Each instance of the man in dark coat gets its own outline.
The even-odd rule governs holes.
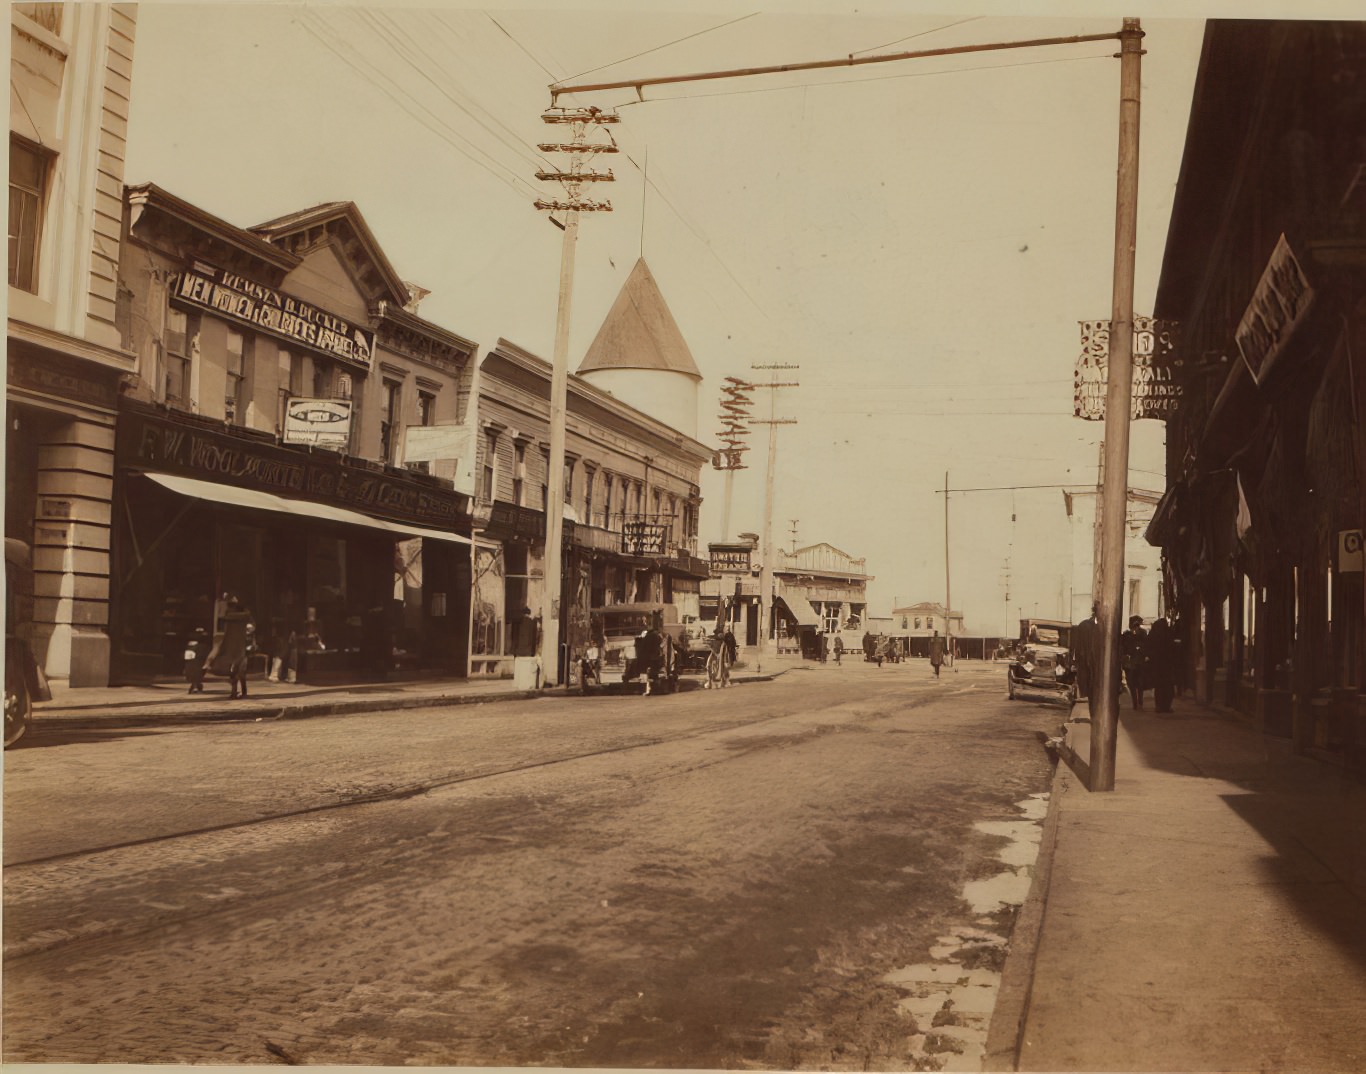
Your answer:
[[[251,613],[234,595],[224,594],[224,602],[226,609],[222,618],[222,631],[215,637],[213,647],[205,663],[216,674],[223,674],[229,678],[231,689],[231,699],[247,697],[247,680],[248,658],[255,649],[254,640],[255,624]]]
[[[1091,716],[1095,716],[1098,697],[1097,691],[1100,659],[1100,628],[1098,620],[1098,605],[1093,603],[1090,617],[1075,625],[1071,633],[1069,659],[1075,675],[1078,699],[1086,698]]]

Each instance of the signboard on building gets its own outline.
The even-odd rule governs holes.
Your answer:
[[[405,431],[404,462],[468,459],[474,453],[474,427],[461,424],[441,424],[426,426],[408,426]]]
[[[1363,544],[1363,531],[1359,529],[1351,529],[1338,532],[1338,571],[1342,573],[1362,573],[1366,568],[1366,548]]]
[[[1235,340],[1255,382],[1261,383],[1314,303],[1314,292],[1284,234],[1282,233],[1235,332]]]
[[[1177,323],[1144,316],[1134,316],[1133,349],[1132,418],[1166,419],[1176,411],[1183,388],[1178,376],[1182,361],[1175,354]],[[1111,323],[1107,320],[1079,321],[1082,347],[1074,372],[1074,416],[1089,420],[1104,420],[1108,385],[1107,377]]]
[[[709,549],[710,571],[713,576],[729,573],[749,574],[752,550],[748,545],[731,546],[711,545]]]
[[[662,556],[666,554],[668,536],[670,527],[667,523],[628,519],[623,525],[622,536],[622,551],[627,554],[642,556]]]
[[[308,303],[226,270],[209,268],[196,264],[196,268],[183,270],[172,282],[170,296],[178,304],[216,313],[292,343],[302,345],[368,369],[373,360],[375,334]]]
[[[352,414],[352,401],[348,399],[312,399],[298,398],[289,400],[286,410],[283,438],[285,443],[345,450],[349,446]]]
[[[453,490],[404,476],[396,476],[349,464],[337,455],[308,453],[270,443],[242,439],[213,428],[198,419],[179,420],[126,400],[122,402],[117,429],[116,460],[121,467],[167,473],[351,508],[377,517],[453,530],[467,526],[466,498]]]

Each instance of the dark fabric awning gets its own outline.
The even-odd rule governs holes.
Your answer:
[[[295,500],[262,491],[156,472],[147,472],[143,475],[158,484],[182,496],[247,508],[275,512],[311,520],[336,522],[386,531],[398,537],[419,537],[459,544],[471,544],[470,539],[452,532],[424,528],[377,518],[354,511],[312,501]]]

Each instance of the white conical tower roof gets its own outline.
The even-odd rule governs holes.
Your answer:
[[[578,370],[579,375],[606,370],[646,370],[678,373],[700,381],[702,376],[646,262],[642,258],[637,261],[587,352]]]

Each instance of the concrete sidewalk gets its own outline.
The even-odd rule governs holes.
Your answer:
[[[1032,892],[1020,913],[988,1044],[985,1069],[1068,1071],[1366,1071],[1366,787],[1327,762],[1294,755],[1286,740],[1264,737],[1233,715],[1179,699],[1172,714],[1121,710],[1114,792],[1091,793],[1066,763],[1059,763]],[[1085,759],[1090,745],[1083,735],[1075,749]]]
[[[75,689],[52,683],[53,700],[35,705],[34,728],[60,726],[65,728],[170,726],[205,721],[251,721],[267,718],[294,718],[446,706],[497,701],[546,699],[581,696],[578,689],[521,690],[514,687],[511,679],[450,679],[327,685],[273,683],[257,677],[249,681],[247,698],[232,700],[226,679],[206,679],[204,693],[188,694],[186,684],[170,681],[151,685]],[[752,664],[733,673],[733,684],[770,680],[802,664],[798,659],[771,656],[764,659],[762,672]],[[683,689],[700,688],[701,680],[691,676],[680,681]]]

